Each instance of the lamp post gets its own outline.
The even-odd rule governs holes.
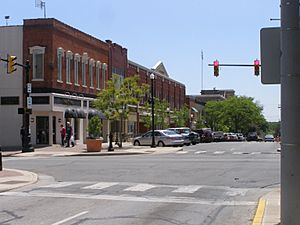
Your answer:
[[[151,148],[155,148],[156,147],[155,143],[154,124],[155,126],[154,119],[154,82],[155,76],[152,72],[150,75],[151,83],[151,106],[152,112],[151,110],[152,114],[151,112],[152,120],[152,141]]]

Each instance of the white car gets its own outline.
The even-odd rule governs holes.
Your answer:
[[[165,146],[183,146],[184,144],[184,140],[182,135],[180,135],[173,131],[167,130],[155,130],[154,133],[155,145],[162,147]],[[152,144],[152,131],[148,131],[148,132],[140,136],[133,139],[133,145],[136,146],[144,145],[151,146]]]

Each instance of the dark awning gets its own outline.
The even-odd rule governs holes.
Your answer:
[[[77,117],[78,118],[86,118],[86,114],[83,109],[76,109]]]
[[[65,111],[65,118],[86,118],[86,114],[83,109],[77,109],[67,108]]]
[[[88,117],[89,119],[93,117],[93,116],[97,116],[101,119],[106,119],[105,115],[101,112],[97,110],[91,109],[90,109],[88,113]]]
[[[76,110],[74,109],[68,108],[66,109],[64,115],[65,113],[65,118],[76,118],[77,116]]]

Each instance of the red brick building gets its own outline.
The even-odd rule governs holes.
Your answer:
[[[32,113],[30,117],[30,128],[33,145],[39,144],[52,145],[60,142],[60,125],[70,121],[73,128],[75,140],[80,143],[84,142],[87,135],[86,130],[89,116],[97,114],[104,120],[103,133],[105,139],[108,132],[111,127],[101,113],[90,107],[98,92],[104,89],[108,79],[123,79],[128,76],[139,75],[141,83],[146,83],[150,85],[150,74],[155,73],[155,97],[167,100],[170,104],[171,109],[183,107],[185,96],[185,86],[169,77],[164,65],[160,62],[152,68],[148,68],[128,60],[127,55],[127,49],[109,40],[102,41],[55,19],[30,19],[24,21],[24,26],[0,27],[0,38],[5,39],[5,44],[0,45],[2,53],[13,55],[17,52],[18,60],[24,61],[28,59],[31,65],[30,76],[30,82],[32,86]],[[6,100],[10,105],[0,107],[4,114],[10,106],[10,112],[15,112],[17,117],[22,117],[17,114],[17,108],[24,106],[22,92],[12,90],[20,90],[21,85],[25,88],[24,71],[23,72],[23,84],[21,84],[22,75],[20,67],[14,83],[9,76],[1,78],[1,86],[9,88],[10,92],[0,93],[3,104]],[[125,132],[137,134],[144,131],[137,106],[124,124]],[[7,145],[15,144],[15,139],[22,124],[18,118],[11,132],[11,141],[6,141]],[[2,139],[10,139],[4,135]]]

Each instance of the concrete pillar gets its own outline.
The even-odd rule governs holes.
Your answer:
[[[281,225],[286,225],[299,224],[300,218],[300,95],[299,91],[300,83],[300,49],[299,16],[299,0],[281,0],[281,50],[282,54],[281,59],[281,115],[282,121],[281,126],[282,130],[281,163]]]

